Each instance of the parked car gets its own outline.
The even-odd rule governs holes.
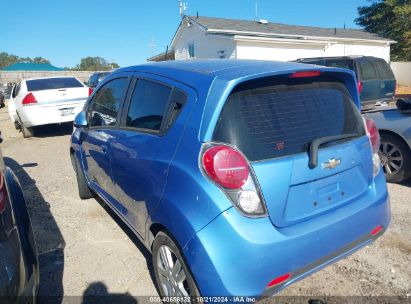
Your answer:
[[[106,72],[108,71],[104,72],[98,72],[94,73],[89,77],[88,84],[89,87],[94,89],[106,76],[110,74],[110,72]]]
[[[33,136],[33,128],[37,126],[57,123],[72,122],[76,114],[80,112],[92,90],[84,85],[81,81],[74,77],[50,77],[46,78],[38,78],[24,79],[13,87],[11,98],[9,104],[9,114],[11,118],[15,123],[17,127],[21,128],[24,137],[29,137]]]
[[[384,59],[368,56],[344,56],[340,57],[331,57],[301,58],[296,61],[300,63],[306,63],[334,67],[346,68],[355,72],[357,78],[361,101],[363,109],[372,108],[377,104],[388,103],[392,101],[395,95],[396,82],[395,77],[388,63]]]
[[[381,136],[380,155],[387,181],[392,182],[401,182],[411,176],[411,147],[410,140],[411,134],[407,131],[411,122],[411,116],[409,112],[405,111],[398,111],[395,106],[384,107],[394,100],[396,82],[393,72],[385,60],[378,58],[366,56],[351,56],[347,57],[323,57],[298,59],[297,62],[336,67],[346,68],[354,71],[356,75],[362,104],[362,110],[366,117],[372,118],[376,124]]]
[[[395,105],[375,108],[364,112],[364,117],[374,120],[381,136],[381,142],[379,152],[382,164],[387,180],[391,182],[401,182],[411,177],[411,134],[410,130],[411,122],[411,99],[399,99]]]
[[[1,303],[7,304],[16,303],[35,303],[36,296],[39,284],[39,266],[36,248],[30,220],[22,190],[18,181],[12,170],[4,165],[3,158],[0,151],[0,295]]]
[[[360,104],[354,72],[343,69],[316,67],[294,63],[224,60],[165,62],[119,69],[102,81],[74,122],[70,153],[77,179],[80,198],[86,199],[98,194],[132,230],[152,253],[155,278],[161,296],[271,296],[283,288],[344,257],[376,239],[387,229],[390,219],[389,198],[378,155],[379,135],[373,121],[363,119],[359,111]]]

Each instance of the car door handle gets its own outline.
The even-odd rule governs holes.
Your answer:
[[[102,145],[101,148],[102,155],[103,153],[105,155],[107,152],[107,146],[106,145]]]

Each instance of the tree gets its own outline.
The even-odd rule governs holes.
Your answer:
[[[15,55],[9,54],[5,52],[1,52],[0,55],[0,70],[6,67],[15,63],[21,62],[38,63],[46,63],[50,64],[49,60],[42,57],[36,57],[33,59],[29,57],[20,57]]]
[[[359,17],[354,20],[359,25],[364,27],[367,31],[378,34],[383,37],[397,41],[396,44],[391,45],[391,57],[393,60],[406,61],[411,61],[411,0],[368,0],[371,5],[359,7],[358,10]]]
[[[33,60],[34,63],[43,63],[50,64],[50,61],[49,60],[42,57],[34,57]]]
[[[4,69],[3,68],[15,63],[18,62],[19,57],[18,56],[9,54],[5,52],[1,52],[0,55],[0,69]]]
[[[111,68],[109,69],[116,69],[120,67],[117,63],[113,62],[111,63],[106,64]]]
[[[81,59],[80,63],[77,67],[78,70],[93,71],[106,70],[110,69],[109,68],[105,59],[101,57],[87,57]]]

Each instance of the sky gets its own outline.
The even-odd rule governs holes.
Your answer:
[[[0,3],[0,52],[5,52],[24,57],[34,57],[39,56],[49,59],[51,63],[59,67],[73,67],[79,63],[81,58],[89,56],[100,56],[121,66],[126,66],[144,63],[148,57],[165,51],[173,36],[181,20],[179,12],[179,0],[32,0],[13,0]],[[357,7],[367,5],[367,0],[258,0],[258,18],[273,22],[297,25],[344,28],[344,22],[347,28],[359,28],[353,21],[357,16]],[[247,20],[255,20],[255,0],[186,0],[187,4],[186,15],[195,15],[227,18]]]

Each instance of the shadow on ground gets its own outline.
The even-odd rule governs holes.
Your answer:
[[[408,179],[400,183],[400,185],[407,186],[407,187],[411,187],[411,178]]]
[[[133,296],[128,293],[121,294],[119,293],[108,293],[108,290],[105,284],[101,282],[95,282],[90,284],[84,292],[82,304],[109,304],[107,303],[114,304],[137,304],[138,302]]]
[[[72,133],[73,129],[73,124],[71,121],[70,123],[58,124],[47,125],[39,126],[34,128],[34,137],[40,138],[53,137],[69,135]]]
[[[146,261],[147,268],[149,271],[150,277],[155,286],[155,278],[154,271],[152,263],[152,256],[150,251],[145,247],[140,240],[135,234],[112,209],[99,197],[97,196],[95,199],[106,211],[122,230],[126,233],[128,237],[133,243],[141,253],[144,257]],[[157,290],[157,285],[156,288]]]
[[[64,254],[65,242],[60,230],[50,210],[50,205],[45,200],[36,185],[36,181],[31,178],[24,168],[37,166],[37,163],[20,164],[12,158],[4,157],[5,164],[12,169],[18,178],[22,187],[28,207],[33,228],[34,235],[39,256],[40,276],[40,283],[38,295],[39,303],[50,303],[57,304],[62,303],[64,293],[62,281],[64,269]]]

